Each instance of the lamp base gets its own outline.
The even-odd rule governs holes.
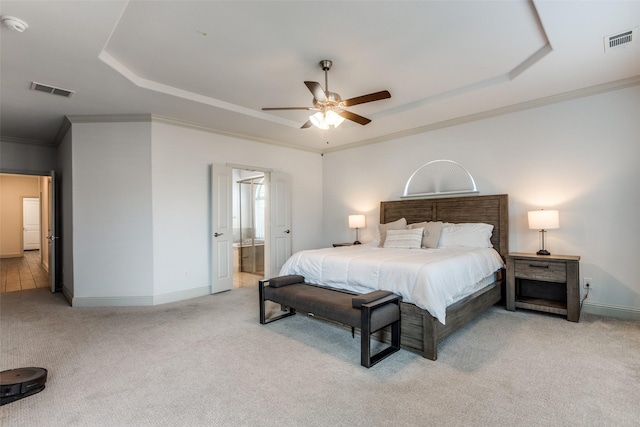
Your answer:
[[[546,250],[542,249],[537,252],[538,255],[543,255],[547,256],[551,253]]]

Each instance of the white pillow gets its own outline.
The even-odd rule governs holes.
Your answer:
[[[443,226],[443,222],[435,222],[431,221],[429,222],[425,222],[410,224],[409,227],[410,229],[423,227],[425,230],[423,237],[422,243],[422,247],[427,248],[437,248],[438,246],[441,230]]]
[[[420,249],[422,244],[422,239],[424,231],[424,228],[413,228],[415,229],[393,230],[386,230],[386,238],[383,247],[386,248]]]
[[[401,219],[391,222],[379,225],[379,247],[384,247],[385,238],[387,230],[402,230],[407,228],[407,223],[405,218],[401,218]]]
[[[493,229],[493,225],[482,223],[463,223],[459,224],[445,223],[442,228],[438,246],[439,248],[456,247],[466,247],[489,248],[493,247],[491,241],[491,237]]]

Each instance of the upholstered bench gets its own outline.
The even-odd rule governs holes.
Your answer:
[[[304,283],[304,277],[297,275],[288,275],[259,281],[260,313],[260,323],[265,324],[294,315],[298,311],[351,326],[353,333],[354,328],[359,328],[361,332],[361,364],[368,368],[400,349],[400,307],[401,297],[387,291],[376,291],[366,294],[357,294],[316,285]],[[388,326],[391,330],[391,345],[371,356],[371,334]],[[265,303],[267,299],[289,309],[286,313],[266,319]]]

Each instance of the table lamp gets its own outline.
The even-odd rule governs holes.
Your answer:
[[[355,245],[362,244],[359,240],[358,233],[358,229],[360,228],[364,228],[365,226],[365,216],[363,215],[349,215],[349,228],[355,228],[356,230],[356,239],[353,244]]]
[[[528,212],[528,219],[529,229],[536,229],[540,231],[541,249],[536,253],[539,255],[551,255],[545,248],[545,236],[546,230],[559,228],[559,214],[557,210],[537,210]]]

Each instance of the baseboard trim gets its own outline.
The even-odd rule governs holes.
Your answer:
[[[210,287],[205,287],[201,287],[159,295],[147,296],[126,296],[104,297],[71,297],[72,307],[122,307],[145,306],[151,306],[158,305],[190,299],[211,294]]]
[[[16,253],[8,253],[0,255],[0,259],[9,258],[20,258],[24,256],[23,253],[18,252]]]
[[[139,306],[149,306],[153,305],[153,297],[147,296],[123,296],[119,297],[72,297],[72,307],[88,308],[103,307],[116,307]]]
[[[640,320],[640,310],[636,308],[626,307],[606,304],[592,303],[585,301],[585,302],[582,308],[582,312],[596,315],[612,317],[627,320]]]
[[[153,298],[154,305],[158,305],[190,299],[207,295],[211,294],[211,289],[208,285],[204,287],[201,287],[159,295],[155,295]]]
[[[63,282],[62,287],[62,291],[63,295],[68,302],[73,306],[73,291],[66,287]]]

